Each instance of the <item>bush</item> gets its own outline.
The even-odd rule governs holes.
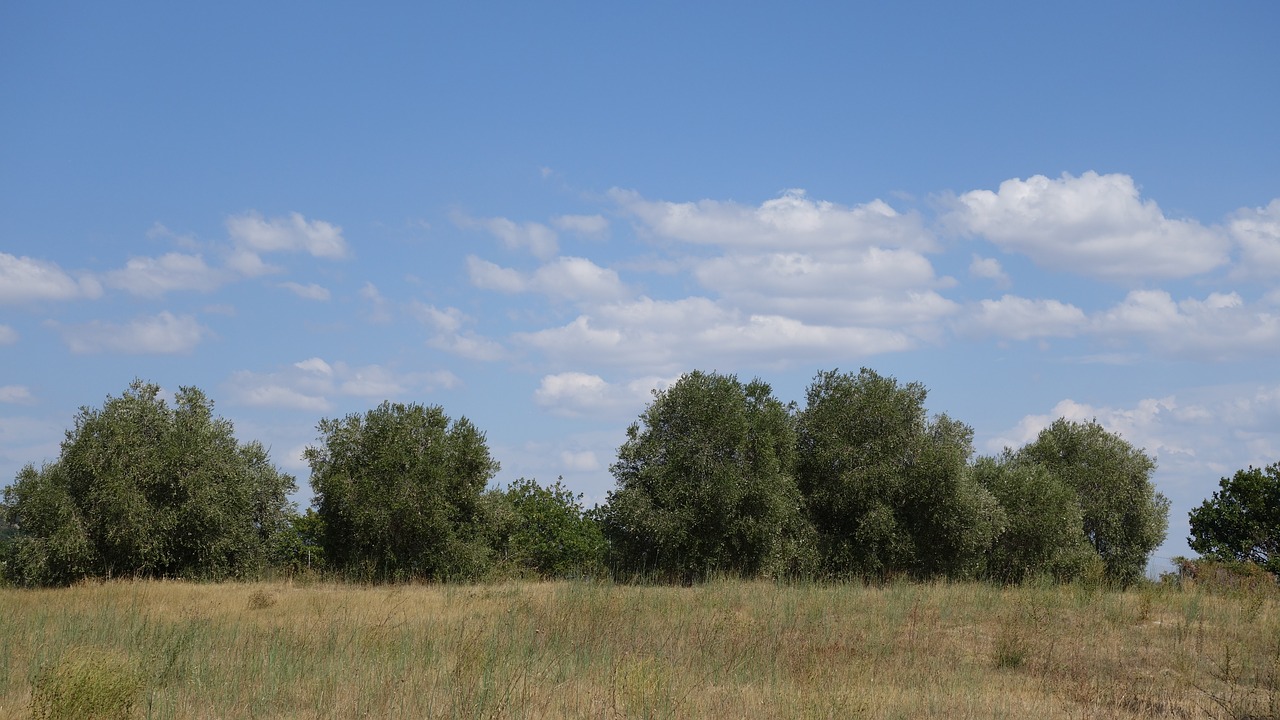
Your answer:
[[[33,684],[30,707],[33,720],[122,720],[132,717],[143,687],[143,674],[121,654],[90,648],[78,648],[70,651],[55,663],[39,670]]]

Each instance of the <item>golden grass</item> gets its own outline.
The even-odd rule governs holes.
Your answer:
[[[1149,587],[1122,593],[1054,586],[1007,589],[982,584],[800,585],[724,581],[691,588],[628,586],[574,582],[483,585],[367,587],[327,584],[194,584],[175,582],[109,582],[52,590],[0,590],[0,718],[32,718],[32,688],[65,658],[88,652],[113,657],[143,678],[132,718],[688,718],[1144,718],[1277,717],[1280,616],[1271,597],[1236,597]]]

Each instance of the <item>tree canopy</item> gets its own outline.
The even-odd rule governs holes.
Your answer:
[[[1239,470],[1232,477],[1220,479],[1220,489],[1189,514],[1191,535],[1188,539],[1190,547],[1204,556],[1219,560],[1252,562],[1273,573],[1280,573],[1280,462],[1264,467]]]
[[[101,409],[82,408],[63,442],[58,460],[41,468],[25,466],[4,493],[6,519],[20,531],[12,542],[7,573],[24,584],[66,584],[81,578],[123,576],[217,578],[250,574],[264,566],[279,534],[287,528],[290,505],[286,496],[296,487],[293,478],[276,470],[261,443],[237,443],[230,422],[213,416],[212,403],[198,388],[184,387],[175,394],[173,407],[160,397],[159,386],[137,380],[119,397],[108,397]]]
[[[1163,542],[1167,530],[1169,501],[1155,489],[1151,476],[1155,468],[1154,460],[1116,434],[1106,431],[1098,422],[1077,422],[1059,419],[1040,432],[1037,439],[1015,454],[1020,461],[1039,464],[1075,491],[1081,509],[1084,534],[1104,563],[1108,580],[1122,584],[1130,584],[1142,578],[1151,553]]]
[[[799,415],[797,478],[818,535],[822,565],[828,574],[884,577],[894,573],[957,576],[973,575],[980,569],[983,553],[1003,527],[1004,515],[995,498],[964,471],[972,449],[972,429],[944,415],[929,419],[923,404],[928,393],[920,383],[899,384],[897,380],[864,368],[858,373],[820,372],[808,389],[806,407]]]
[[[484,534],[487,521],[480,497],[486,485],[500,467],[490,456],[484,435],[465,417],[452,422],[441,407],[386,402],[362,415],[352,414],[340,419],[322,419],[318,425],[320,443],[304,451],[312,472],[313,501],[323,525],[323,546],[329,566],[369,579],[471,577],[485,569],[489,551]]]
[[[601,513],[604,531],[611,542],[616,564],[625,571],[651,572],[691,581],[717,572],[755,576],[785,572],[808,554],[799,550],[809,536],[800,497],[791,474],[795,442],[794,424],[787,407],[773,397],[771,387],[758,379],[744,385],[735,376],[694,371],[658,393],[629,431],[611,470],[617,483]]]

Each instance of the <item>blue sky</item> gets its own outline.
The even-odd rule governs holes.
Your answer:
[[[972,424],[982,454],[1024,443],[1053,418],[1096,419],[1158,458],[1157,484],[1173,501],[1169,540],[1157,556],[1186,554],[1186,514],[1237,468],[1280,461],[1280,97],[1280,5],[1270,3],[808,3],[747,7],[742,3],[353,4],[229,2],[198,8],[162,3],[0,5],[0,478],[53,458],[77,408],[121,393],[133,378],[204,388],[243,439],[261,439],[308,492],[300,450],[314,440],[317,420],[370,409],[385,399],[437,404],[485,429],[504,480],[563,478],[594,502],[613,486],[607,466],[650,392],[694,368],[764,378],[783,400],[798,400],[818,369],[869,367],[930,388],[929,408]]]

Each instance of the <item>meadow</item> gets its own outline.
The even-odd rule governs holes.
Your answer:
[[[1280,617],[1272,588],[1222,593],[1150,583],[1121,593],[1085,584],[1002,587],[982,583],[794,584],[725,580],[692,587],[646,586],[577,581],[460,585],[361,586],[313,581],[237,584],[136,581],[95,582],[47,590],[0,589],[0,718],[921,718],[1280,718]]]

